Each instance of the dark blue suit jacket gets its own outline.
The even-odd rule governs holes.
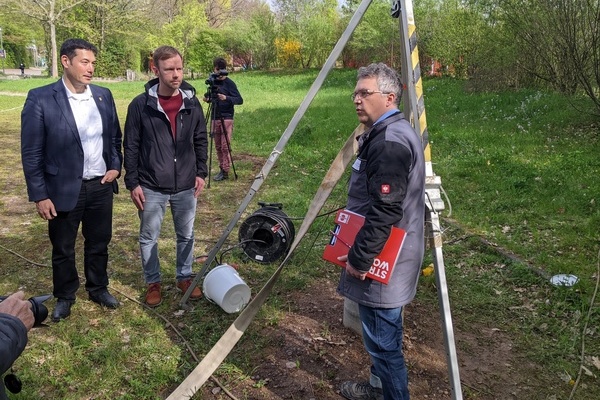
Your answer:
[[[34,202],[46,199],[52,200],[57,211],[70,211],[75,207],[81,187],[84,158],[82,145],[63,82],[60,80],[55,83],[29,91],[21,116],[21,151],[23,168],[27,185],[29,200]],[[107,171],[112,169],[121,172],[122,162],[122,134],[112,93],[108,89],[90,84],[92,94],[101,115],[103,128],[103,156]],[[113,190],[116,194],[118,189],[116,179],[113,183]]]

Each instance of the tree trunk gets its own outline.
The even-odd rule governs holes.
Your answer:
[[[50,37],[52,50],[51,48],[52,57],[51,55],[52,69],[52,78],[58,78],[58,54],[56,40],[56,27],[54,22],[50,22]]]

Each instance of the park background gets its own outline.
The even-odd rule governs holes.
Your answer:
[[[216,0],[0,0],[0,36],[6,57],[1,59],[4,68],[17,68],[21,62],[27,67],[47,67],[50,76],[58,77],[57,47],[67,37],[82,37],[98,46],[100,61],[95,76],[109,78],[120,77],[141,78],[148,72],[151,52],[160,45],[174,45],[181,51],[190,74],[205,74],[212,69],[212,59],[217,56],[226,57],[235,69],[247,70],[281,68],[320,68],[361,2],[353,0]],[[419,44],[420,63],[423,74],[446,75],[469,80],[477,90],[493,90],[505,87],[545,87],[565,94],[584,93],[599,109],[600,54],[599,1],[574,0],[419,0],[413,4]],[[383,61],[394,67],[400,67],[398,20],[390,17],[391,1],[373,0],[339,60],[339,66],[352,68],[374,60]]]
[[[509,2],[419,2],[414,5],[422,68],[425,98],[434,167],[448,196],[442,217],[446,265],[465,397],[476,399],[597,399],[600,366],[599,313],[596,303],[600,215],[598,208],[598,83],[590,79],[598,69],[597,40],[597,4],[575,1],[550,7],[550,2],[520,3],[508,7]],[[201,93],[213,56],[224,55],[238,67],[231,75],[247,100],[237,113],[233,157],[240,177],[206,191],[198,209],[197,256],[209,251],[223,231],[317,75],[319,64],[329,53],[357,2],[344,9],[333,2],[281,1],[266,9],[257,2],[50,2],[63,11],[55,22],[57,44],[71,35],[87,38],[100,46],[97,83],[113,90],[122,125],[128,104],[148,78],[145,61],[155,45],[172,44],[186,51],[187,77]],[[136,302],[143,293],[137,244],[137,216],[126,193],[118,195],[115,204],[115,234],[111,249],[111,287],[124,304],[118,311],[101,310],[81,295],[70,320],[32,331],[28,348],[14,368],[26,385],[17,399],[162,399],[181,381],[235,318],[203,299],[191,310],[179,310],[175,287],[167,288],[169,300],[153,313]],[[240,399],[335,399],[340,380],[367,376],[368,364],[358,338],[341,325],[342,303],[335,293],[337,269],[319,258],[333,220],[329,215],[319,219],[285,271],[276,290],[238,346],[214,375]],[[29,17],[19,7],[33,2],[3,3],[1,15],[6,73],[0,81],[0,148],[1,226],[0,290],[5,294],[22,288],[29,296],[48,292],[51,286],[46,226],[27,199],[19,154],[20,111],[28,90],[54,81],[51,67],[24,63],[39,76],[10,72],[31,53],[31,42],[42,47],[41,55],[51,53],[50,26]],[[284,203],[284,211],[299,223],[330,162],[357,123],[349,96],[355,84],[355,67],[376,60],[399,66],[397,22],[389,17],[389,2],[374,1],[340,60],[311,105],[255,200]],[[417,299],[407,314],[407,353],[414,399],[447,399],[449,394],[434,276],[422,276]],[[239,250],[235,231],[226,243],[232,248],[219,258],[236,266],[256,294],[275,266],[253,263]],[[232,51],[236,39],[255,37],[258,15],[276,32],[272,40],[257,40],[273,58],[261,65],[258,50]],[[172,229],[167,218],[161,250],[168,280],[173,256]],[[326,25],[340,30],[311,44],[299,39],[317,37],[324,30],[312,25],[326,16],[333,18]],[[580,280],[574,287],[554,287],[548,277],[561,273],[576,275]],[[221,4],[232,18],[218,25],[211,21],[211,5]],[[325,208],[332,211],[344,204],[344,185],[342,181]],[[212,380],[197,398],[227,398]],[[578,19],[563,36],[561,29],[571,16]],[[304,7],[330,6],[331,14]],[[257,4],[257,13],[235,6]],[[250,54],[253,62],[241,63],[242,54]],[[259,208],[254,201],[243,218]],[[135,80],[127,82],[127,70],[134,71]],[[285,19],[285,6],[296,6]]]

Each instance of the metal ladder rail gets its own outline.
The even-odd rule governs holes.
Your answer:
[[[453,400],[463,400],[462,392],[448,292],[442,248],[442,238],[438,211],[444,210],[444,205],[441,195],[441,179],[433,173],[430,144],[429,144],[418,50],[412,0],[396,0],[392,7],[392,16],[399,18],[402,62],[401,74],[405,92],[404,100],[404,112],[415,129],[421,135],[425,155],[426,169],[426,182],[425,187],[427,208],[425,217],[426,235],[433,257],[439,304],[442,320],[448,370]]]

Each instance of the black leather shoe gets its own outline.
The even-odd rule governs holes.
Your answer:
[[[67,318],[70,314],[72,305],[74,301],[62,299],[58,299],[54,310],[51,317],[53,322],[58,322],[62,319]]]
[[[119,307],[120,304],[118,300],[107,291],[102,292],[93,294],[91,292],[89,295],[89,299],[94,302],[106,307],[114,309]]]

